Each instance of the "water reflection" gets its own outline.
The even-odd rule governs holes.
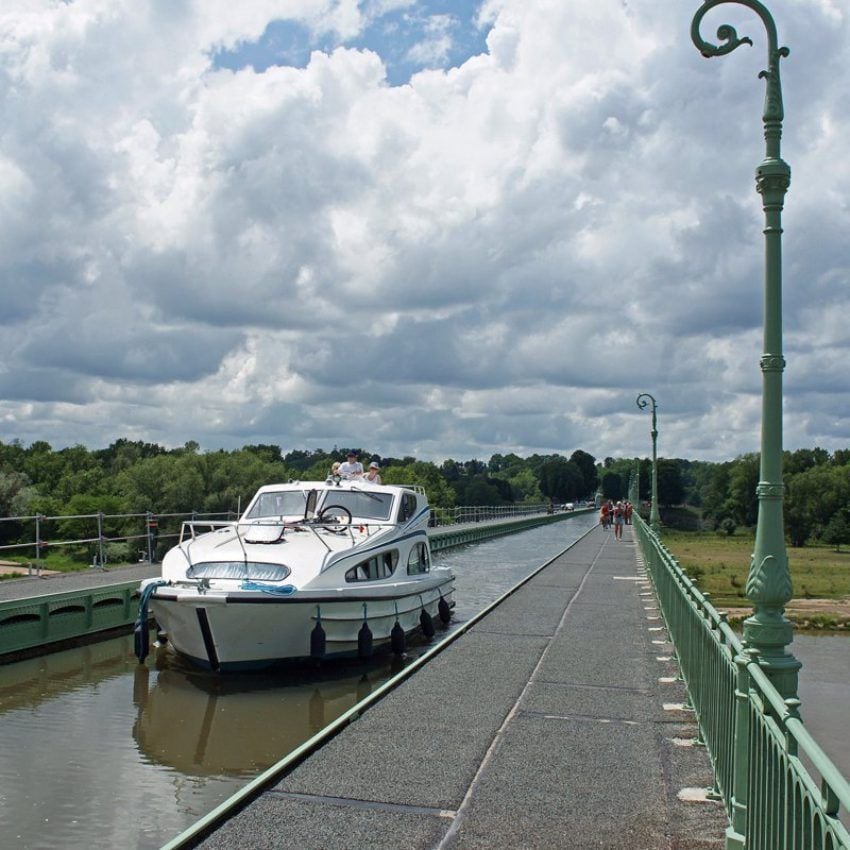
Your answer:
[[[405,661],[382,656],[368,663],[334,664],[319,668],[291,667],[283,675],[251,674],[224,677],[185,666],[168,650],[159,650],[156,674],[143,664],[134,673],[133,698],[138,712],[131,733],[145,759],[191,776],[252,777],[280,759],[281,755],[292,751],[366,696],[376,687],[404,666]]]
[[[21,708],[34,709],[43,702],[59,698],[74,692],[88,689],[111,678],[125,675],[127,649],[131,647],[131,639],[126,637],[81,647],[71,650],[0,666],[0,715],[12,710]]]

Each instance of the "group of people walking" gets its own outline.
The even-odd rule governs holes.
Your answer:
[[[600,512],[600,522],[604,529],[609,529],[613,526],[614,533],[616,539],[622,539],[623,525],[630,525],[633,508],[632,504],[628,501],[618,501],[615,503],[611,500],[603,502]]]

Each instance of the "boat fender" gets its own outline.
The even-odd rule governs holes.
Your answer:
[[[429,639],[433,637],[435,633],[435,629],[431,615],[423,607],[420,616],[420,622],[423,634]]]
[[[448,624],[451,618],[451,609],[444,597],[441,596],[438,604],[438,611],[441,622],[445,624]]]
[[[149,638],[149,626],[146,618],[140,613],[134,625],[134,652],[140,664],[144,662],[149,652],[150,639]]]
[[[310,654],[312,658],[320,659],[325,657],[326,651],[326,635],[321,622],[320,608],[317,606],[316,624],[311,633],[310,638]]]
[[[134,625],[134,652],[140,663],[144,662],[150,650],[149,623],[148,606],[150,598],[157,588],[168,583],[165,579],[147,584],[140,595],[139,612]]]
[[[397,619],[391,631],[391,646],[392,650],[395,655],[403,655],[405,651],[405,637],[404,630]]]
[[[366,616],[367,607],[364,602],[364,617],[363,624],[358,634],[358,654],[360,658],[366,658],[371,657],[373,650],[373,638],[371,630],[369,628]]]

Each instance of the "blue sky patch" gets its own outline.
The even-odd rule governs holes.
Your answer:
[[[341,45],[372,50],[381,57],[387,69],[388,82],[392,85],[406,84],[414,73],[426,68],[449,68],[458,66],[472,56],[485,52],[488,27],[479,29],[475,21],[481,0],[427,0],[381,14],[369,20],[364,30],[357,37],[344,41],[335,33],[317,33],[299,20],[278,20],[270,23],[258,41],[239,44],[234,50],[220,51],[213,56],[213,67],[236,70],[250,66],[260,72],[273,65],[305,67],[313,50],[328,52]],[[368,4],[360,3],[364,14],[368,14]]]

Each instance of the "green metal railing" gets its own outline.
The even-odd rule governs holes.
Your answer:
[[[640,517],[635,516],[635,529],[641,552],[651,578],[698,724],[714,768],[716,788],[730,819],[727,847],[745,846],[748,850],[850,850],[850,833],[841,818],[850,819],[850,785],[806,729],[799,713],[800,702],[794,698],[783,698],[761,668],[757,651],[745,645],[709,600],[686,575],[661,540]]]

